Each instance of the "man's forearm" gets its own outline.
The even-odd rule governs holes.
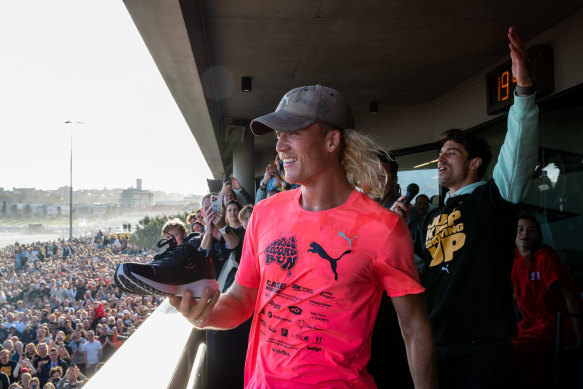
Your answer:
[[[437,388],[437,376],[435,362],[435,357],[433,339],[428,325],[427,328],[419,328],[415,334],[406,335],[404,332],[403,337],[406,347],[408,362],[415,388],[417,389],[424,388]]]
[[[494,167],[493,178],[502,196],[505,200],[516,204],[523,200],[526,190],[526,185],[536,165],[538,156],[539,124],[539,109],[535,102],[535,95],[527,97],[515,97],[515,101],[508,114],[508,130],[499,154],[498,161]]]
[[[213,227],[210,225],[207,226],[207,231],[205,232],[200,246],[202,249],[209,250],[212,248],[212,241]]]
[[[207,319],[204,324],[204,328],[209,329],[231,329],[236,327],[241,324],[250,317],[253,311],[254,305],[252,304],[250,308],[245,306],[245,302],[235,297],[228,292],[220,296],[219,300]]]
[[[231,230],[227,230],[229,231],[222,236],[225,240],[229,249],[233,249],[237,247],[240,243],[240,239],[232,229]]]
[[[437,388],[437,377],[433,336],[426,309],[424,300],[422,294],[415,294],[391,298],[399,319],[399,323],[406,348],[408,362],[414,384],[416,389],[430,389]]]

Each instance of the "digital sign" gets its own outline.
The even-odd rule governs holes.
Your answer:
[[[513,103],[514,99],[514,92],[517,82],[512,73],[512,63],[509,61],[486,74],[487,110],[487,114],[492,115],[508,110]],[[537,45],[528,50],[531,68],[531,75],[537,86],[536,97],[537,99],[546,95],[552,92],[554,88],[554,79],[553,52],[550,46]]]

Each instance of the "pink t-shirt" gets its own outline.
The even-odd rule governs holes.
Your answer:
[[[413,261],[413,248],[408,228],[398,215],[385,209],[355,189],[346,202],[339,207],[319,212],[308,212],[300,207],[301,188],[281,193],[259,203],[253,212],[245,238],[241,262],[235,280],[243,286],[259,289],[250,333],[245,372],[245,388],[302,388],[315,386],[333,388],[375,388],[374,380],[365,370],[370,357],[371,335],[384,288],[391,297],[423,293]]]

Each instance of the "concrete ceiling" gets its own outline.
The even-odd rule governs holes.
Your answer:
[[[299,1],[267,0],[123,0],[191,129],[214,175],[218,178],[231,169],[231,145],[224,141],[224,123],[246,124],[253,118],[273,111],[283,94],[293,87],[318,83],[333,87],[342,92],[352,107],[357,122],[368,114],[370,101],[378,101],[381,114],[430,101],[506,55],[506,30],[515,24],[526,42],[583,6],[582,0],[447,1],[363,0],[303,0]],[[273,137],[255,137],[255,151],[273,150]],[[241,76],[253,77],[253,92],[241,92]]]

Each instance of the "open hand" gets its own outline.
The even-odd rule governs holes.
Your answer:
[[[205,327],[211,311],[219,299],[220,293],[219,289],[215,290],[206,287],[199,300],[193,298],[192,292],[188,290],[184,292],[182,297],[174,296],[170,296],[169,299],[170,304],[174,307],[184,316],[197,328],[201,329]]]

